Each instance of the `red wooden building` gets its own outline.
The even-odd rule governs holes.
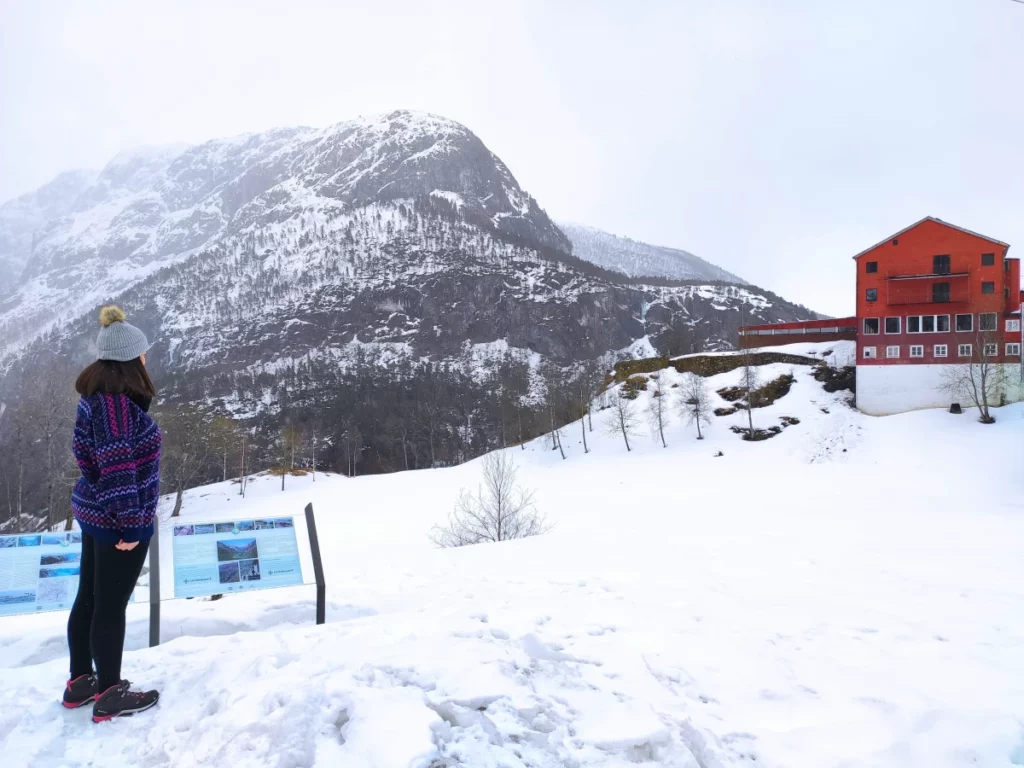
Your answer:
[[[1008,244],[928,217],[853,257],[857,265],[858,365],[939,364],[976,361],[982,356],[1000,362],[1020,362],[1020,260],[1007,258]]]
[[[1020,260],[1007,257],[1009,245],[929,216],[854,256],[856,267],[856,318],[742,327],[740,347],[774,346],[811,339],[826,322],[836,327],[835,334],[821,341],[855,337],[857,344],[857,401],[862,411],[879,414],[948,405],[950,397],[942,389],[943,369],[949,366],[975,364],[985,361],[1001,367],[1000,400],[1020,400],[1024,391],[1024,369],[1021,365],[1022,342],[1020,272]],[[853,324],[853,335],[843,335],[837,326],[847,329]]]

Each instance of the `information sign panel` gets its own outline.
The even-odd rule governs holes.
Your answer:
[[[0,616],[69,609],[74,601],[78,586],[82,549],[81,531],[54,533],[38,533],[0,536]]]
[[[294,518],[278,517],[216,522],[183,522],[171,525],[171,557],[173,564],[174,598],[192,597],[298,585],[303,583],[300,555],[296,537]]]

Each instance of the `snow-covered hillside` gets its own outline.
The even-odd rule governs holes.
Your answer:
[[[338,766],[357,768],[515,767],[835,768],[1009,768],[1024,762],[1024,562],[1019,553],[1024,524],[1016,459],[1024,407],[1001,408],[994,426],[935,410],[875,419],[858,414],[797,365],[790,393],[754,414],[755,426],[767,427],[787,416],[800,420],[767,442],[745,443],[727,427],[745,423],[743,413],[714,419],[703,442],[677,418],[667,432],[668,449],[644,436],[627,452],[620,438],[602,434],[604,415],[596,412],[585,455],[578,422],[563,430],[566,461],[543,438],[513,452],[525,483],[555,528],[531,540],[438,551],[427,540],[432,525],[444,521],[460,488],[476,486],[480,462],[449,469],[360,478],[293,479],[282,494],[278,478],[258,478],[243,502],[229,483],[188,493],[183,514],[193,519],[296,514],[310,501],[317,512],[328,583],[328,624],[315,628],[312,587],[163,604],[163,645],[146,649],[146,607],[129,607],[128,678],[164,691],[158,709],[129,720],[93,727],[87,713],[64,710],[58,702],[67,670],[62,614],[0,620],[0,751],[11,765]],[[739,383],[736,370],[708,380],[713,390]],[[667,392],[681,379],[671,370],[660,373]],[[790,372],[789,366],[770,366],[762,379]]]
[[[708,280],[742,284],[746,282],[741,278],[684,250],[653,245],[618,236],[593,227],[567,222],[558,222],[559,226],[572,242],[574,255],[603,268],[632,277],[655,277],[676,280]]]
[[[720,285],[657,289],[636,284],[570,255],[572,244],[498,158],[466,126],[431,114],[400,111],[321,128],[285,128],[186,147],[143,148],[121,153],[96,175],[82,174],[0,207],[0,270],[6,262],[12,284],[0,288],[0,393],[9,398],[16,379],[33,379],[32,365],[54,353],[84,363],[95,331],[94,310],[102,303],[118,301],[157,344],[150,356],[155,373],[207,379],[244,370],[259,375],[322,354],[335,359],[353,356],[365,346],[416,361],[450,362],[461,354],[462,345],[500,343],[563,364],[594,359],[646,336],[665,353],[688,346],[722,348],[733,343],[740,317],[759,322],[805,319],[814,313],[753,287],[744,287],[751,303]],[[701,280],[730,280],[733,276],[714,270],[691,275]]]

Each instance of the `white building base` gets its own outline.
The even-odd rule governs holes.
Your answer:
[[[942,386],[945,378],[942,372],[954,368],[966,368],[966,365],[909,365],[858,365],[856,372],[856,397],[858,409],[869,415],[887,415],[914,410],[933,408],[947,408],[955,401],[965,408],[974,405],[966,396],[954,396],[943,390]],[[1024,387],[1021,380],[1021,368],[1019,364],[1005,364],[998,367],[1002,376],[992,376],[999,382],[992,386],[990,404],[997,406],[1003,402],[1011,403],[1024,400]]]

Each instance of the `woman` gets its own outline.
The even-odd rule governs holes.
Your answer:
[[[129,682],[120,678],[125,632],[125,611],[148,551],[158,499],[161,432],[147,412],[156,392],[144,366],[149,345],[143,331],[127,323],[122,309],[111,306],[101,309],[97,361],[88,366],[77,379],[76,388],[80,396],[72,449],[82,473],[72,494],[72,510],[82,530],[82,552],[78,593],[69,617],[70,678],[63,697],[65,707],[76,708],[94,701],[93,722],[100,722],[150,709],[158,701],[158,691],[132,692]]]

